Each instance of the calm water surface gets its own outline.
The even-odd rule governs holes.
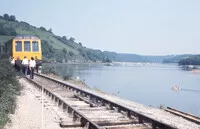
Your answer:
[[[135,64],[123,66],[124,65],[116,66],[112,66],[92,65],[87,64],[83,65],[61,65],[55,66],[56,70],[61,76],[70,75],[75,77],[78,76],[82,80],[90,87],[94,88],[95,87],[104,91],[111,94],[115,94],[120,97],[140,103],[145,105],[157,107],[162,104],[163,105],[172,107],[187,112],[200,116],[200,74],[195,74],[190,71],[187,71],[178,66],[174,64],[145,64],[139,65]],[[176,85],[184,89],[177,92],[171,90],[171,88]],[[189,91],[193,89],[195,91]]]

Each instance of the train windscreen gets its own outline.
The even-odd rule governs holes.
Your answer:
[[[32,51],[34,52],[38,52],[39,50],[39,48],[38,41],[33,41],[32,44]]]
[[[21,52],[22,50],[22,41],[16,41],[15,44],[15,48],[16,52]]]

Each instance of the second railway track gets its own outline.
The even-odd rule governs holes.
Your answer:
[[[200,124],[200,117],[192,115],[193,114],[186,113],[175,109],[170,107],[168,107],[164,110],[166,111],[176,115],[184,118],[190,121],[195,123]]]
[[[167,124],[156,120],[125,107],[124,106],[111,101],[94,94],[86,91],[80,88],[75,87],[62,82],[56,79],[50,78],[44,75],[40,75],[36,74],[35,79],[31,80],[27,78],[26,79],[35,85],[38,89],[42,90],[43,88],[44,93],[54,101],[57,106],[62,109],[62,110],[67,116],[60,121],[60,126],[64,128],[73,127],[82,127],[90,129],[152,129],[150,128],[157,129],[173,129],[177,128]]]

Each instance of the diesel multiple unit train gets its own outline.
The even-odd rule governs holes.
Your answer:
[[[0,53],[5,53],[10,56],[14,58],[16,60],[18,57],[22,61],[25,55],[29,61],[31,58],[32,57],[37,57],[38,60],[42,60],[42,56],[41,41],[39,37],[30,35],[18,35],[4,44],[0,46]]]

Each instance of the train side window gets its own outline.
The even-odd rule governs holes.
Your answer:
[[[22,50],[22,41],[16,41],[15,44],[15,48],[16,52],[21,52]]]
[[[38,52],[39,50],[38,41],[33,41],[32,44],[32,51],[34,52]]]
[[[29,52],[30,52],[30,41],[24,41],[24,51]]]

